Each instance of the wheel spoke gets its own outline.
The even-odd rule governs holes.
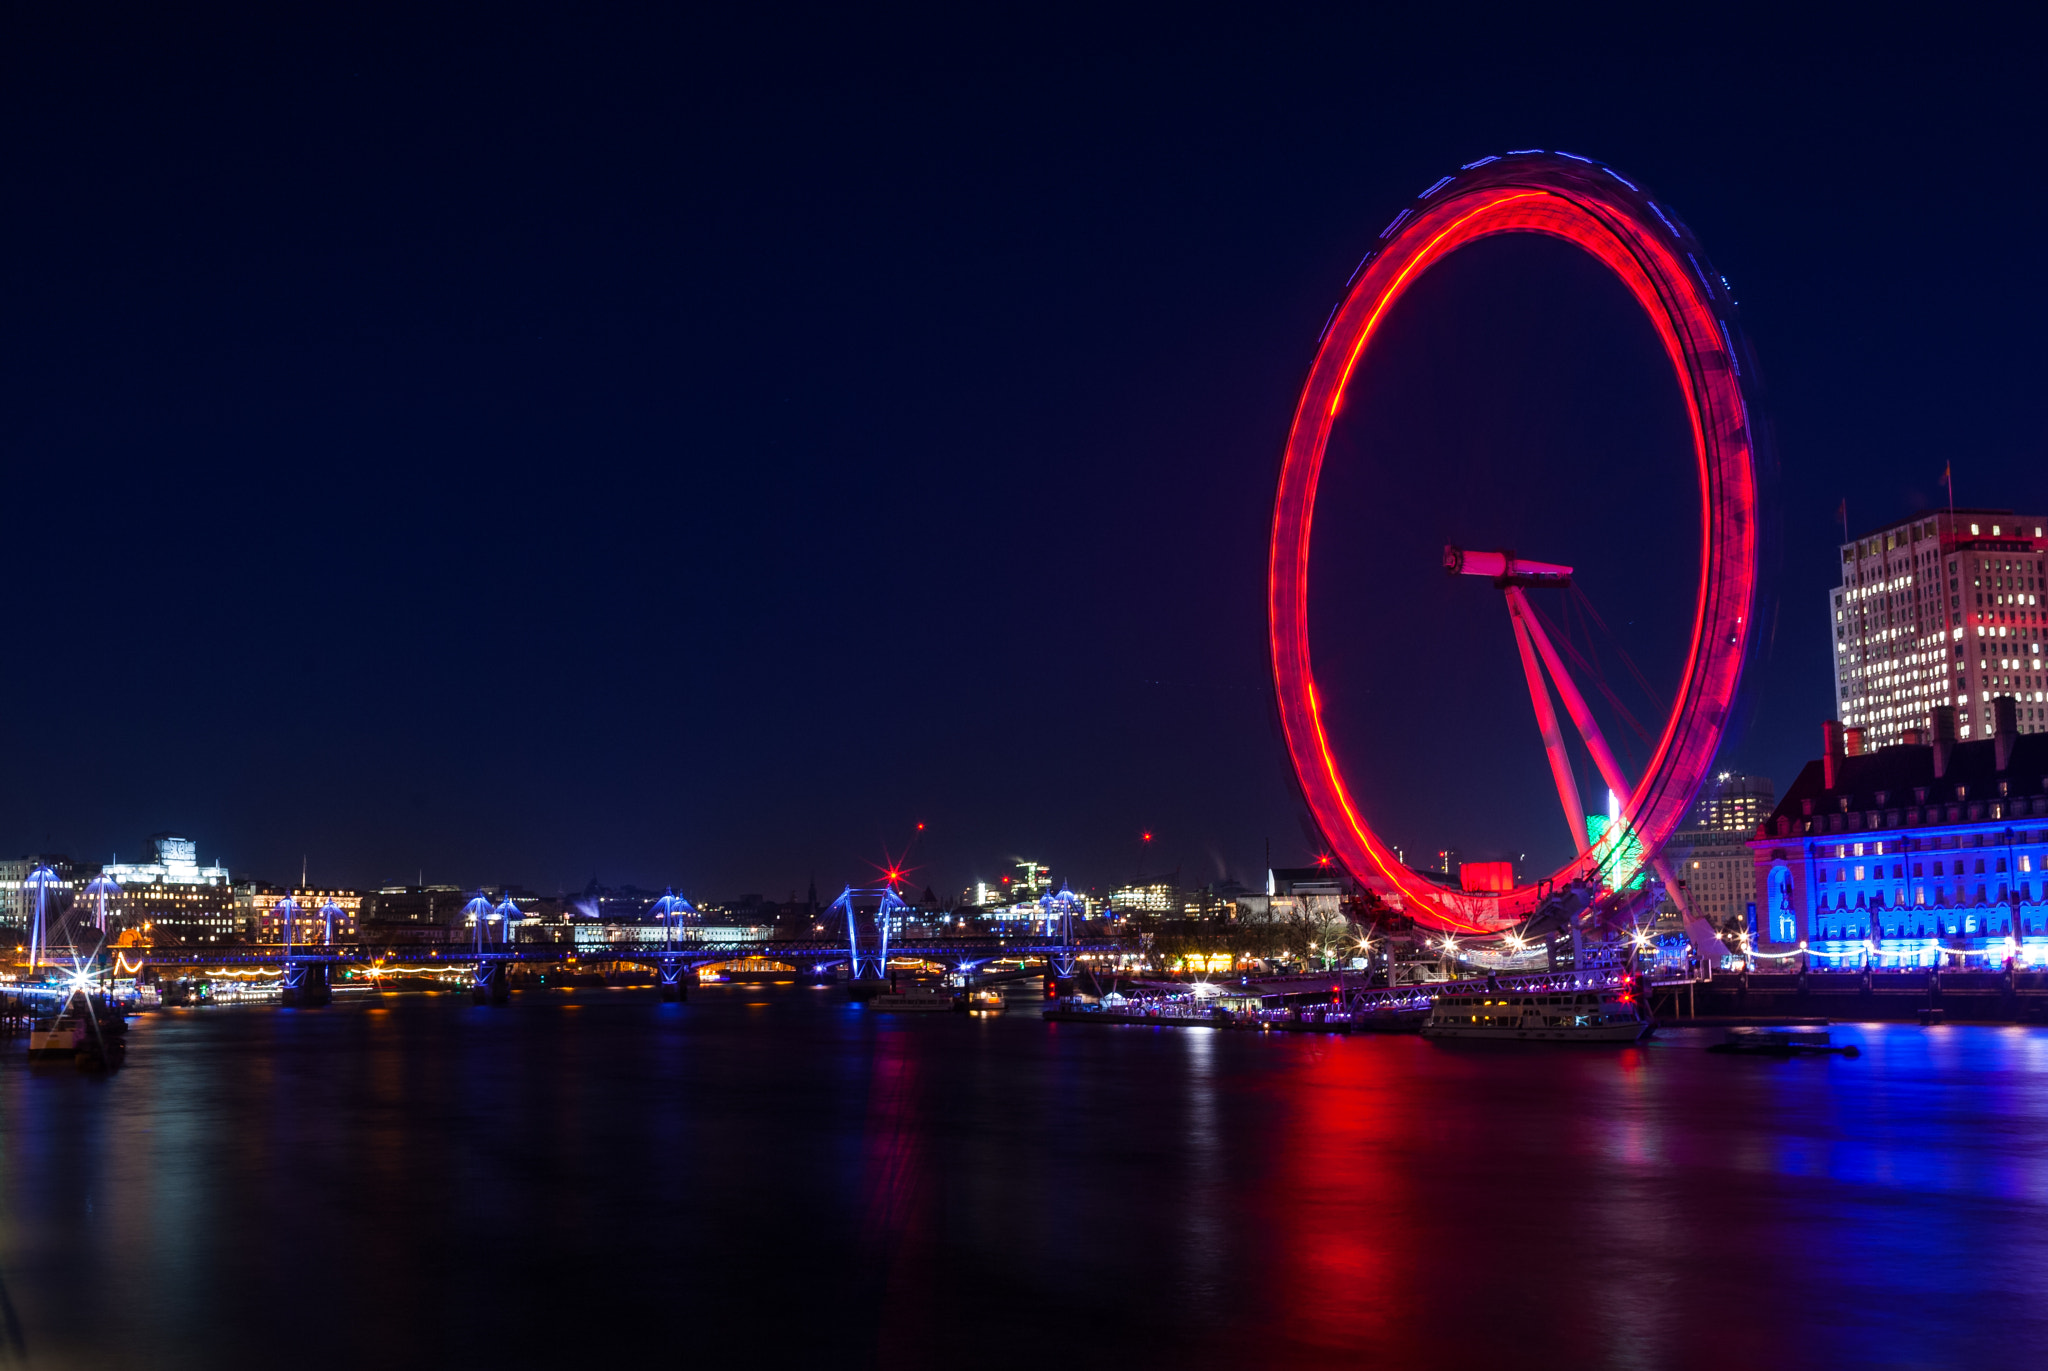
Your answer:
[[[1569,757],[1564,745],[1554,709],[1518,606],[1510,599],[1509,611],[1518,649],[1553,778],[1576,851],[1582,857],[1588,851],[1590,840],[1583,804]]]

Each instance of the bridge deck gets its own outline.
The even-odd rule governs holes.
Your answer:
[[[795,940],[739,943],[680,943],[592,947],[561,944],[518,944],[478,949],[453,945],[387,944],[363,943],[285,947],[278,945],[201,950],[128,948],[112,950],[127,966],[272,966],[321,963],[356,966],[394,961],[471,965],[480,961],[549,964],[573,960],[698,965],[753,959],[789,962],[802,966],[833,966],[852,961],[853,954],[845,944]],[[1078,957],[1130,950],[1125,945],[1101,939],[1068,943],[1030,938],[922,939],[890,947],[890,961],[933,960],[956,964],[1015,958]],[[880,950],[864,947],[858,953],[863,962],[877,957]]]

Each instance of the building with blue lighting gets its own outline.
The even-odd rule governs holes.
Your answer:
[[[2048,962],[2048,885],[2044,885],[2043,860],[2048,854],[2048,734],[2020,733],[2016,700],[2006,695],[1995,700],[1993,735],[1959,743],[1955,707],[1934,708],[1930,738],[1909,730],[1903,743],[1863,752],[1857,732],[1830,721],[1824,729],[1825,756],[1807,765],[1751,841],[1756,909],[1755,947],[1765,958],[1805,950],[1815,965],[1931,966],[1943,953],[1979,965],[1999,965],[2010,955],[2027,962]]]

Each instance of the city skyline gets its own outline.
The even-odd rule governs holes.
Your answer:
[[[1186,27],[1183,66],[1129,20],[1098,35],[1131,59],[1104,70],[1044,37],[1009,35],[1000,61],[958,36],[742,29],[708,46],[660,18],[616,16],[559,42],[524,28],[183,24],[92,39],[58,12],[26,16],[9,101],[16,350],[3,385],[17,478],[18,632],[64,645],[6,680],[0,738],[22,783],[0,798],[0,851],[110,852],[163,827],[212,836],[240,868],[288,876],[304,857],[351,886],[436,871],[557,890],[590,878],[769,893],[856,876],[926,822],[931,883],[952,890],[1033,852],[1113,880],[1161,869],[1237,878],[1314,855],[1272,728],[1259,568],[1282,424],[1331,301],[1398,206],[1448,170],[1507,147],[1565,148],[1627,169],[1688,218],[1736,289],[1766,382],[1777,457],[1757,646],[1721,765],[1788,778],[1834,699],[1823,595],[1839,583],[1837,511],[1898,522],[1955,503],[2038,509],[2043,436],[2021,398],[2039,364],[2030,248],[1927,213],[1888,152],[1974,109],[1972,139],[1940,150],[1948,176],[1996,178],[2027,149],[1978,53],[1902,90],[1816,24],[1727,70],[1705,51],[1675,56],[1732,93],[1710,110],[1668,101],[1665,78],[1580,35],[1529,33],[1527,59],[1483,79],[1422,62],[1347,81],[1342,54],[1385,31],[1346,18],[1305,56],[1294,20]],[[1326,604],[1358,649],[1323,631],[1340,745],[1371,763],[1404,848],[1510,859],[1564,842],[1523,703],[1472,683],[1514,661],[1505,623],[1435,568],[1436,546],[1513,547],[1584,566],[1587,592],[1651,672],[1671,655],[1655,609],[1678,593],[1683,557],[1635,558],[1686,525],[1681,464],[1645,461],[1683,441],[1641,322],[1562,247],[1480,245],[1430,274],[1430,315],[1401,319],[1369,438],[1404,460],[1331,472]],[[847,72],[933,87],[913,114]],[[537,72],[570,97],[541,125],[523,100]],[[2040,191],[2013,185],[2009,212],[2025,221]]]
[[[0,681],[0,1363],[54,1367],[765,1364],[1129,1368],[2034,1366],[2048,1159],[2048,432],[2040,417],[2042,15],[1748,7],[1665,13],[1509,6],[165,4],[13,4],[0,50],[0,407],[10,648]],[[1558,1254],[1474,1298],[1477,1252]]]

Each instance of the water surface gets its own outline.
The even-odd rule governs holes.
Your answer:
[[[615,1362],[974,1366],[2040,1366],[2048,1334],[2048,1032],[2018,1028],[1850,1027],[1861,1059],[1776,1062],[1710,1056],[1705,1033],[1674,1032],[1641,1049],[1460,1044],[1043,1024],[1022,994],[1001,1018],[880,1017],[823,989],[724,986],[665,1007],[646,992],[533,993],[495,1010],[452,996],[396,995],[314,1010],[208,1009],[138,1018],[127,1068],[105,1080],[24,1064],[14,1041],[0,1073],[0,1362],[52,1367],[413,1365],[568,1366]]]

